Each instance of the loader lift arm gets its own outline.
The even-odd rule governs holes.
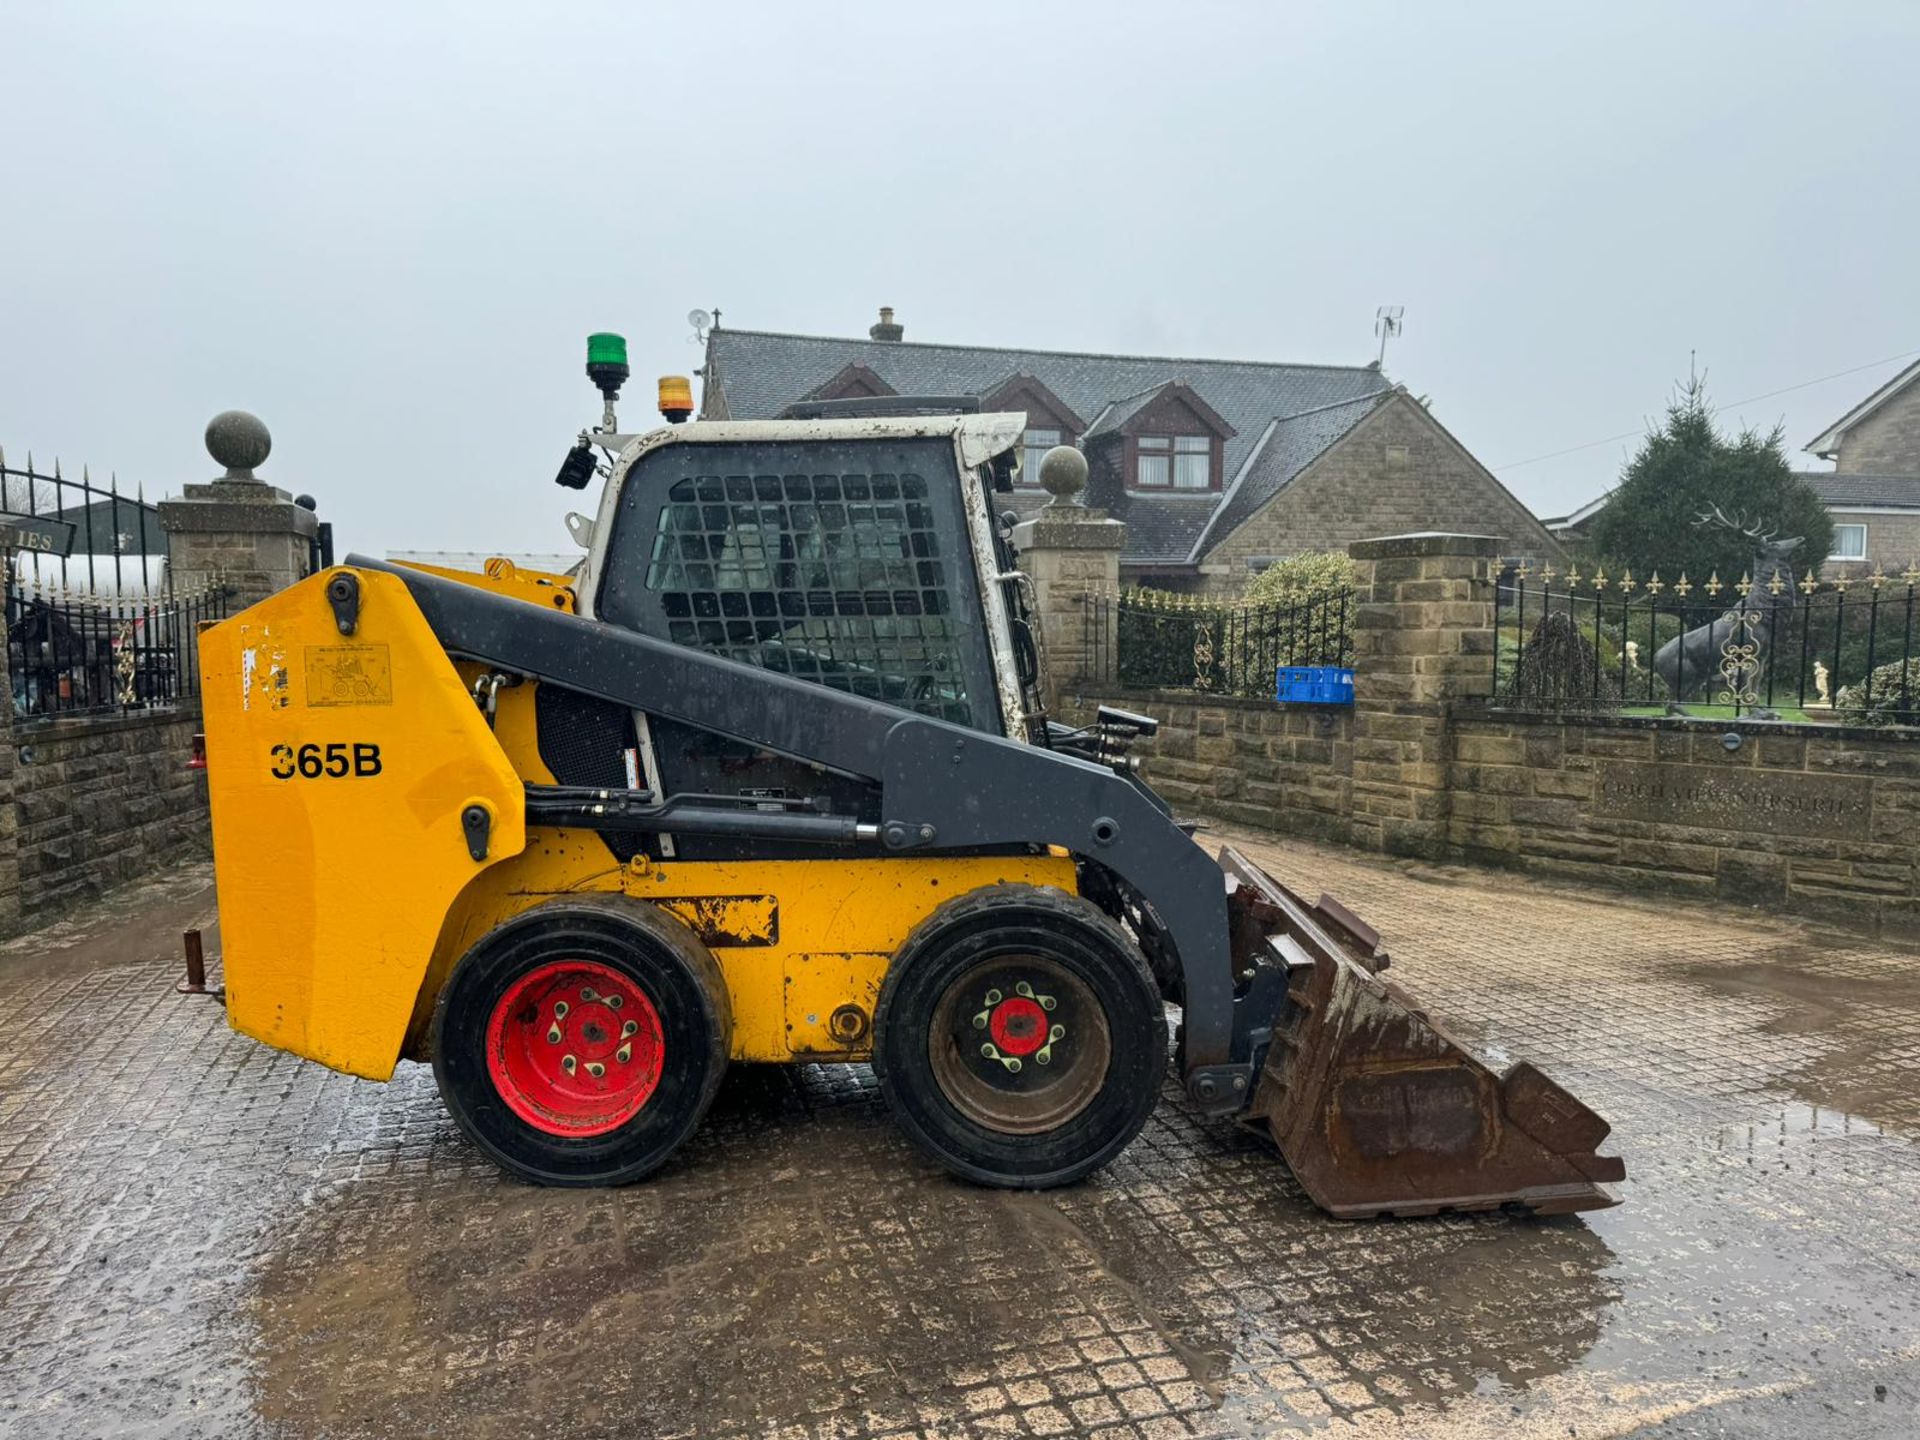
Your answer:
[[[355,555],[347,566],[390,573],[405,583],[429,626],[448,652],[873,781],[880,786],[882,817],[872,843],[895,854],[1019,843],[1058,846],[1111,868],[1152,906],[1180,963],[1185,1032],[1186,1090],[1201,1108],[1220,1115],[1245,1107],[1253,1088],[1257,1058],[1234,1035],[1270,1026],[1273,1014],[1237,1013],[1225,884],[1216,863],[1134,784],[1099,764],[901,710],[896,707],[411,569]]]

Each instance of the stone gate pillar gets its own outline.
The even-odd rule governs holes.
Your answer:
[[[1446,851],[1449,816],[1451,744],[1447,715],[1454,702],[1491,693],[1494,659],[1494,568],[1501,544],[1495,537],[1426,533],[1368,539],[1348,546],[1358,574],[1353,631],[1355,685],[1352,837],[1356,843],[1391,852],[1439,859]]]
[[[291,495],[260,480],[252,473],[270,454],[271,440],[265,424],[246,412],[228,411],[214,417],[206,429],[207,451],[227,472],[209,483],[184,485],[182,496],[159,503],[160,521],[168,536],[170,576],[176,591],[191,591],[216,582],[226,586],[230,612],[249,606],[306,577],[311,567],[311,547],[319,525],[315,513],[295,504]]]
[[[1019,567],[1033,581],[1035,616],[1046,664],[1045,700],[1050,713],[1058,709],[1062,689],[1089,675],[1096,656],[1112,656],[1115,620],[1112,606],[1097,614],[1089,605],[1089,597],[1117,595],[1121,554],[1126,542],[1126,525],[1078,501],[1087,479],[1087,464],[1080,452],[1067,445],[1048,451],[1040,466],[1040,482],[1054,497],[1032,518],[1015,527],[1013,538]]]

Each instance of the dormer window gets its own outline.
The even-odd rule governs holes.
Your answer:
[[[1215,439],[1207,435],[1141,435],[1136,438],[1135,486],[1144,489],[1205,490],[1213,489]]]
[[[1085,422],[1043,382],[1031,374],[1016,373],[981,391],[981,407],[984,412],[1020,411],[1026,414],[1027,425],[1023,432],[1016,484],[1023,489],[1039,487],[1039,462],[1048,450],[1060,444],[1073,444],[1085,428]]]
[[[1130,491],[1152,494],[1205,494],[1222,489],[1225,445],[1237,432],[1216,410],[1183,381],[1170,380],[1131,396],[1107,403],[1082,439],[1091,459],[1100,457],[1098,468]]]

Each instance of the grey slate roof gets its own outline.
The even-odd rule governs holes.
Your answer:
[[[1829,508],[1845,509],[1850,506],[1882,506],[1920,508],[1920,476],[1895,476],[1825,472],[1797,472],[1800,478],[1806,481]]]
[[[1123,558],[1129,562],[1185,563],[1221,497],[1211,490],[1186,494],[1146,494],[1135,491],[1124,496],[1121,504],[1107,507],[1115,518],[1123,520],[1128,528],[1127,545]]]
[[[1105,429],[1117,422],[1103,414],[1113,402],[1144,401],[1168,381],[1184,381],[1238,432],[1224,443],[1224,473],[1230,483],[1272,421],[1391,392],[1393,383],[1374,368],[1092,354],[806,336],[716,328],[708,338],[709,380],[717,375],[731,419],[772,418],[850,363],[865,364],[902,394],[985,394],[1014,373],[1031,373],[1081,416]],[[1127,559],[1185,561],[1221,496],[1209,495],[1128,496],[1124,517],[1129,527]],[[1290,442],[1305,447],[1329,420],[1301,430]],[[1222,538],[1228,531],[1217,524],[1208,538]],[[1365,407],[1355,407],[1351,423],[1357,423]],[[1337,434],[1317,444],[1317,455]],[[1298,467],[1273,484],[1275,491]]]

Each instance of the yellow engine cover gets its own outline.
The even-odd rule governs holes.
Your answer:
[[[478,871],[520,852],[524,842],[522,782],[400,579],[375,571],[356,571],[362,599],[355,634],[341,635],[324,590],[332,571],[310,578],[203,632],[200,645],[209,784],[228,1014],[233,1027],[271,1044],[369,1078],[389,1078],[446,913]],[[490,816],[487,858],[473,860],[460,817],[475,804]]]

